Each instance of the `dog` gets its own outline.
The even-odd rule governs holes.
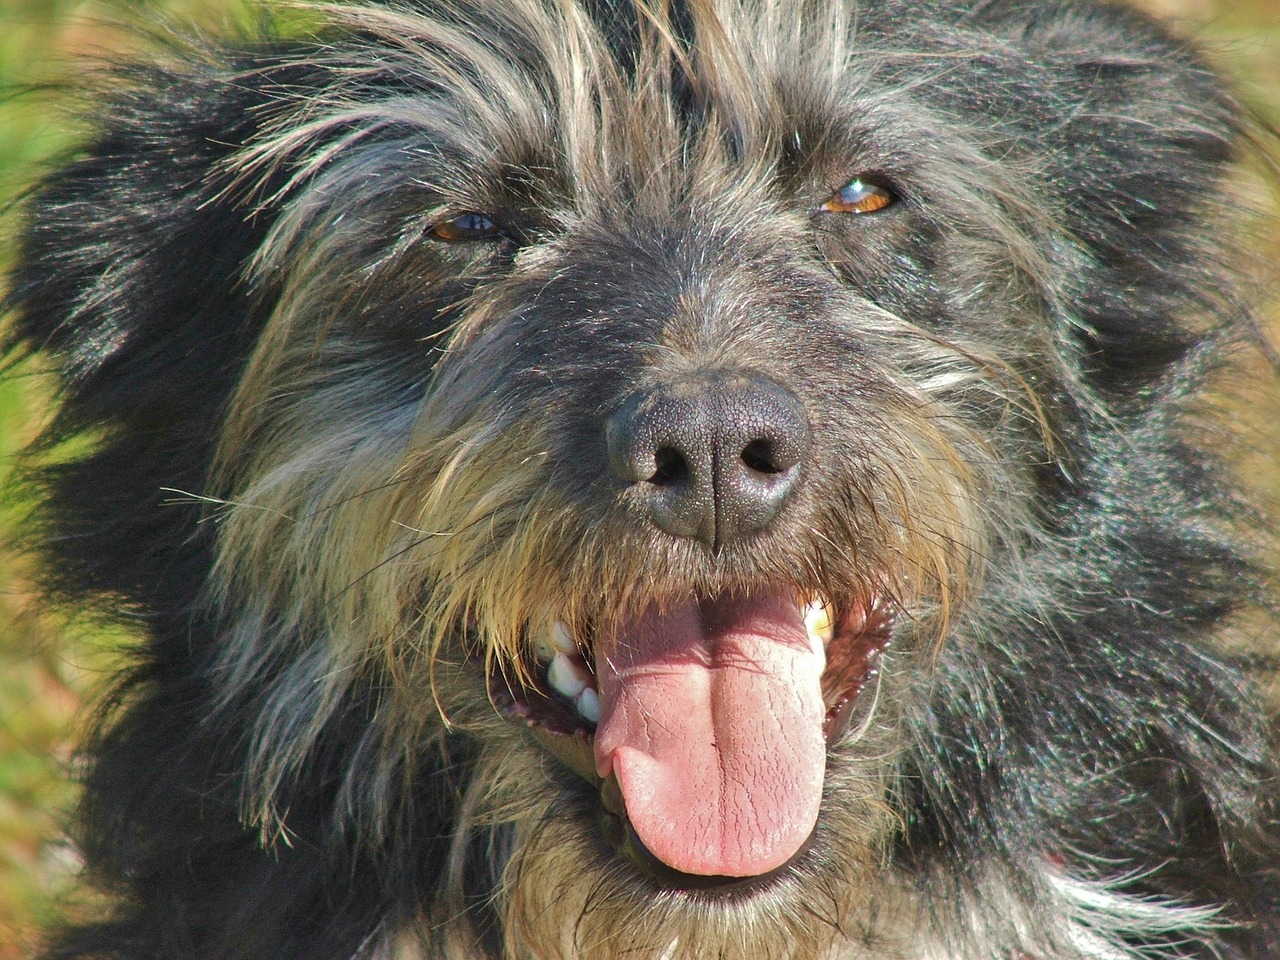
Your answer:
[[[111,958],[447,958],[809,960],[1258,960],[1280,956],[1275,731],[1261,688],[1275,661],[1264,516],[1231,472],[1207,387],[1236,368],[1256,328],[1234,267],[1231,174],[1250,132],[1239,107],[1189,47],[1134,11],[1069,0],[368,0],[290,12],[258,34],[167,48],[146,64],[111,67],[87,101],[97,132],[28,196],[9,299],[15,354],[42,353],[60,377],[59,411],[32,460],[50,599],[125,621],[143,636],[98,710],[86,748],[77,835],[104,912],[50,934],[49,956]]]

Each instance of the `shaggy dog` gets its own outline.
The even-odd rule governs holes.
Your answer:
[[[1280,958],[1275,766],[1256,669],[1273,664],[1274,642],[1246,616],[1262,599],[1248,507],[1209,445],[1203,389],[1251,327],[1229,272],[1227,175],[1241,134],[1236,108],[1193,54],[1136,14],[1073,0],[400,0],[316,7],[260,35],[112,71],[94,100],[97,135],[31,196],[11,294],[18,351],[45,351],[61,373],[62,409],[42,445],[90,435],[37,470],[54,596],[118,614],[146,635],[95,724],[79,821],[89,877],[115,898],[101,920],[59,934],[55,955],[109,958],[354,958],[1087,960]]]

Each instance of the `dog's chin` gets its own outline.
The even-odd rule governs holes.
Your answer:
[[[891,634],[894,613],[881,597],[869,596],[838,606],[819,593],[778,585],[713,596],[666,600],[622,616],[615,615],[576,635],[560,620],[538,631],[519,684],[499,670],[491,678],[491,691],[506,718],[525,727],[539,747],[596,791],[599,831],[618,858],[659,888],[727,898],[748,897],[772,887],[808,857],[821,812],[829,750],[870,707],[863,697]]]

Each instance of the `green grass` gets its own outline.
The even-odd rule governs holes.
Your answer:
[[[0,960],[30,955],[30,930],[52,912],[54,900],[73,874],[75,861],[69,847],[59,841],[59,823],[75,797],[64,771],[69,732],[80,698],[77,679],[68,659],[76,652],[64,649],[50,620],[38,614],[25,563],[12,545],[12,533],[30,506],[14,498],[7,482],[15,452],[29,439],[44,413],[46,398],[40,384],[29,376],[11,375],[0,381],[0,518]],[[15,78],[43,82],[42,67],[48,64],[57,24],[67,14],[67,3],[21,4],[0,0],[0,204],[7,206],[37,159],[56,149],[57,140],[37,98],[18,98],[11,88]],[[8,264],[8,251],[0,246],[0,271]]]
[[[0,960],[18,960],[31,955],[31,932],[52,913],[73,880],[77,865],[73,851],[59,839],[59,826],[75,798],[66,773],[76,713],[111,646],[119,640],[40,612],[26,562],[12,545],[13,531],[30,506],[14,498],[4,485],[15,455],[47,416],[48,388],[36,375],[0,377]],[[0,0],[0,212],[49,158],[75,141],[76,123],[58,112],[55,93],[15,94],[16,86],[75,78],[75,58],[129,47],[130,33],[118,26],[120,19],[164,12],[180,22],[187,18],[214,23],[231,15],[238,0],[115,0],[94,5],[77,0]],[[1148,5],[1166,12],[1191,11],[1199,33],[1212,42],[1224,64],[1247,81],[1246,93],[1261,111],[1280,123],[1280,0],[1148,0]],[[2,241],[12,224],[12,213],[0,216],[0,274],[8,257]]]
[[[64,770],[68,732],[79,702],[79,677],[68,659],[76,651],[64,650],[50,621],[38,614],[24,564],[7,540],[10,532],[29,507],[9,497],[0,508],[0,959],[23,957],[23,935],[30,925],[50,911],[52,896],[64,886],[75,865],[69,848],[57,841],[59,820],[74,798]],[[26,380],[13,379],[0,384],[0,484],[4,483],[16,447],[31,435],[31,426],[42,417],[42,392]]]

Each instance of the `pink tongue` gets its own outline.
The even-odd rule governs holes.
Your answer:
[[[809,838],[817,819],[825,768],[824,707],[820,682],[825,660],[822,648],[812,649],[793,592],[782,592],[709,601],[690,600],[660,612],[652,607],[610,637],[599,637],[595,653],[601,708],[594,749],[599,776],[616,775],[632,828],[653,855],[675,870],[697,875],[743,877],[758,876],[785,864]]]

